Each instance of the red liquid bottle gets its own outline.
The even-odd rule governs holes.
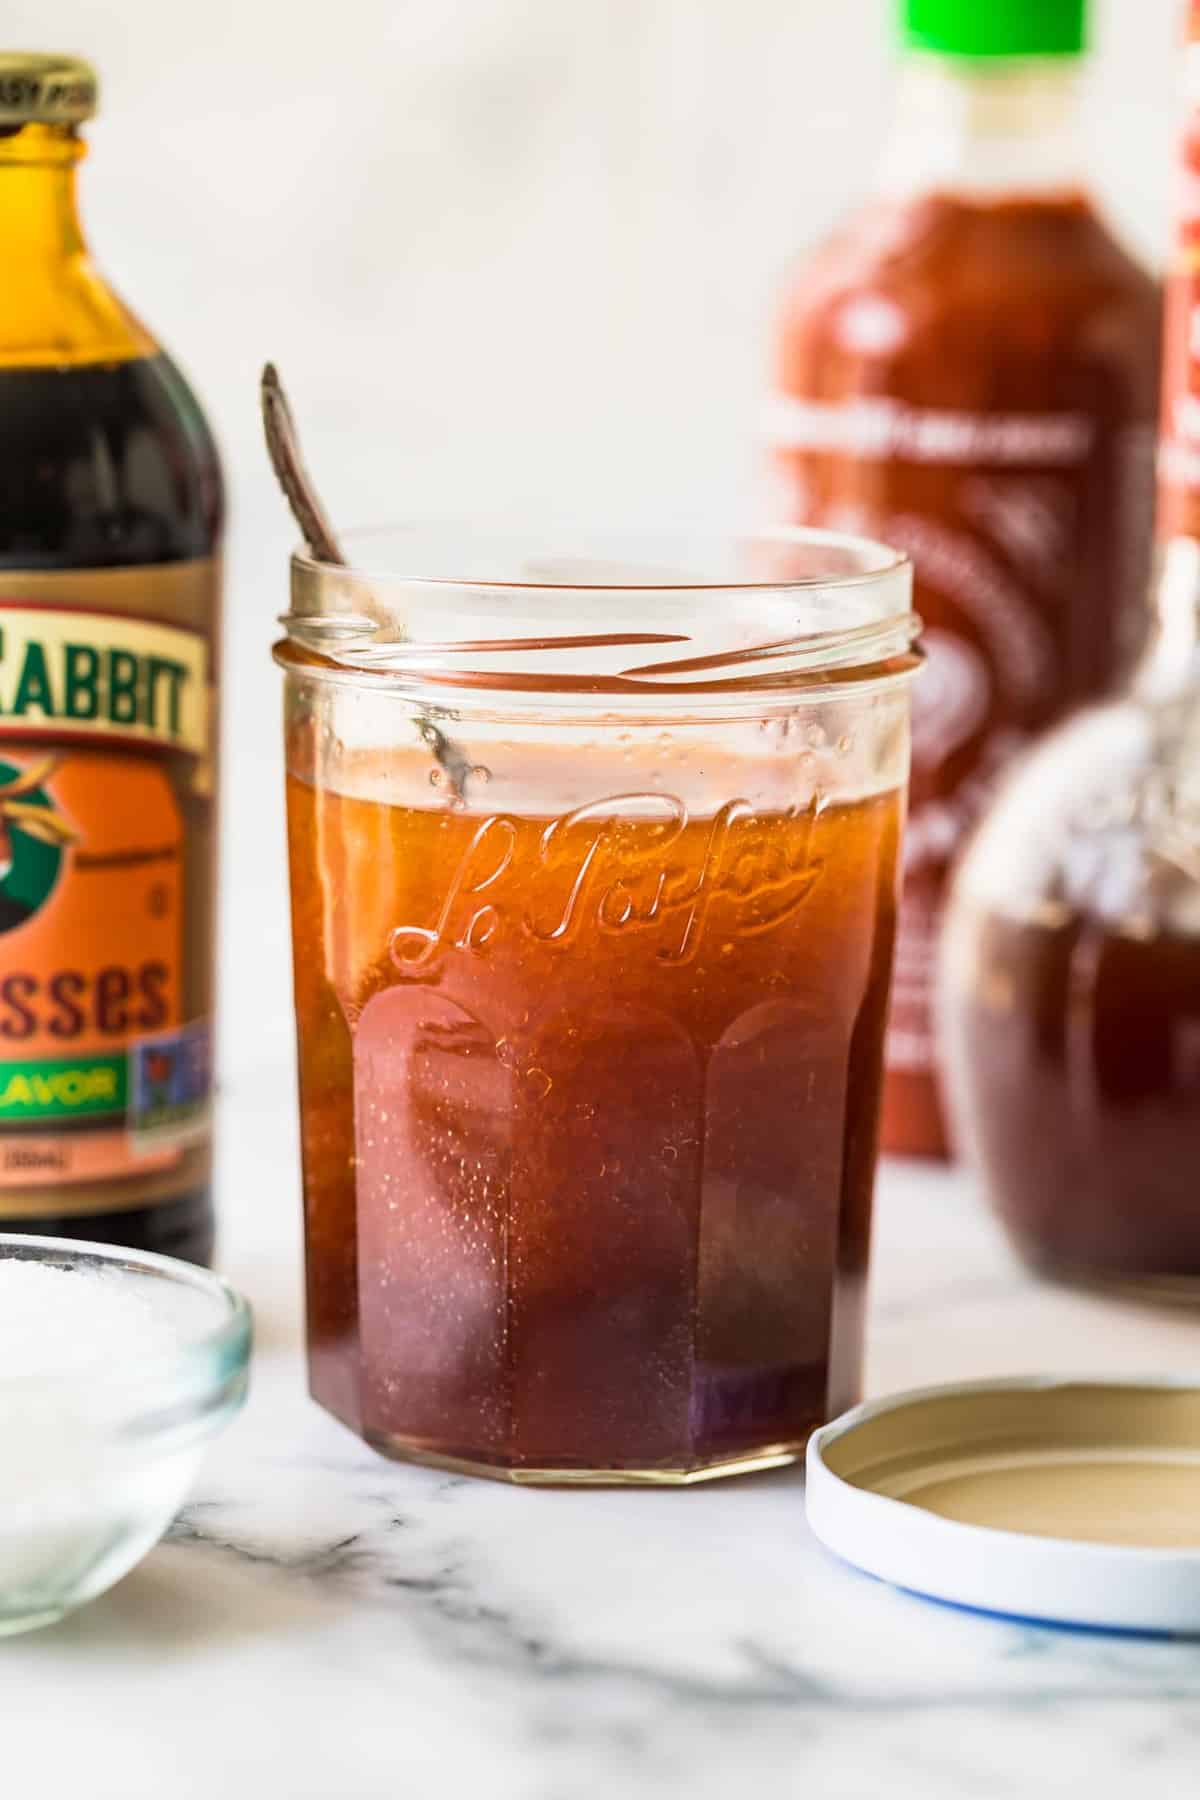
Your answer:
[[[1158,510],[1159,572],[1152,596],[1152,641],[1127,691],[1109,704],[1088,709],[1040,745],[1011,781],[961,867],[949,913],[945,949],[943,1014],[953,1108],[964,1140],[979,1163],[989,1198],[1024,1259],[1048,1274],[1073,1281],[1195,1291],[1200,1281],[1200,87],[1194,49],[1187,64],[1191,87],[1176,251],[1169,286]],[[1189,37],[1200,45],[1200,7],[1194,7]]]
[[[1149,564],[1153,430],[1158,382],[1159,308],[1156,286],[1113,239],[1087,191],[1074,127],[1085,22],[1083,0],[906,0],[898,117],[878,193],[800,272],[784,305],[777,342],[773,450],[785,519],[868,533],[903,548],[913,560],[928,666],[914,693],[912,801],[889,1033],[882,1135],[885,1150],[939,1155],[947,1150],[931,1003],[945,884],[962,845],[1012,756],[1077,704],[1099,696],[1134,655]]]

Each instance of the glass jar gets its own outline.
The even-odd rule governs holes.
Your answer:
[[[1165,551],[1156,639],[1128,693],[1079,715],[1035,749],[1006,788],[960,866],[948,915],[943,957],[941,1009],[948,1093],[960,1140],[981,1172],[988,1197],[1021,1255],[1041,1272],[1063,1280],[1196,1292],[1200,1284],[1200,613],[1200,543],[1180,537]]]
[[[793,529],[726,543],[505,542],[464,531],[369,534],[351,543],[353,570],[295,557],[285,643],[288,815],[306,1217],[310,1370],[315,1397],[386,1453],[524,1481],[686,1481],[794,1460],[812,1428],[857,1392],[882,1051],[907,759],[914,628],[907,563],[877,544]]]

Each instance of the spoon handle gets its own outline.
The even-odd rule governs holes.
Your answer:
[[[305,465],[291,408],[275,366],[268,362],[263,369],[260,392],[263,422],[269,456],[275,473],[308,548],[318,561],[344,565],[346,560]]]

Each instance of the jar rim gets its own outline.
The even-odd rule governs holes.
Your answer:
[[[275,651],[284,666],[304,665],[333,679],[386,686],[445,705],[448,694],[504,694],[507,701],[559,699],[572,708],[600,697],[615,705],[671,695],[693,705],[698,695],[742,697],[826,683],[872,682],[912,672],[918,661],[909,558],[884,543],[833,531],[790,526],[717,533],[599,535],[575,526],[537,535],[489,533],[470,526],[433,524],[355,533],[346,538],[351,564],[324,563],[303,549],[292,557],[292,608],[281,620],[288,637]]]
[[[491,553],[531,542],[533,528],[482,531],[464,521],[429,521],[353,528],[341,537],[356,553],[351,561],[336,564],[316,557],[306,545],[298,546],[291,555],[292,569],[370,584],[401,580],[406,587],[448,589],[460,588],[500,594],[527,591],[586,593],[598,591],[666,593],[787,591],[833,586],[848,587],[874,582],[904,569],[910,561],[906,553],[874,537],[820,527],[793,525],[755,526],[723,533],[711,530],[674,533],[666,540],[647,532],[600,534],[623,547],[645,548],[684,537],[695,547],[759,543],[827,553],[830,567],[784,576],[737,579],[698,575],[657,579],[651,568],[637,581],[481,577],[464,570],[458,574],[417,573],[365,558],[361,552],[381,548],[388,542],[423,534],[452,537],[464,545],[474,538]],[[557,526],[559,536],[578,534],[585,542],[597,540],[594,527]],[[839,555],[860,565],[838,569],[832,566]]]

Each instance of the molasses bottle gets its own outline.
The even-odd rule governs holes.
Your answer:
[[[1051,1277],[1090,1284],[1130,1286],[1194,1298],[1200,1291],[1200,69],[1192,49],[1185,64],[1190,88],[1175,254],[1169,278],[1157,521],[1159,572],[1151,594],[1151,642],[1127,689],[1103,705],[1087,708],[1045,740],[1013,774],[960,866],[948,912],[942,975],[942,1014],[950,1095],[960,1137],[979,1167],[988,1197],[1024,1259]],[[1193,8],[1190,43],[1200,50],[1200,10]]]
[[[776,340],[772,444],[780,515],[789,521],[860,532],[904,548],[913,563],[928,666],[914,689],[911,805],[886,1057],[881,1143],[888,1150],[940,1156],[946,1149],[932,994],[946,881],[966,838],[1012,758],[1072,708],[1105,692],[1135,654],[1150,553],[1160,328],[1158,287],[1113,237],[1088,190],[1078,124],[1085,0],[897,0],[903,46],[896,114],[873,197],[797,272],[785,300]]]
[[[94,71],[73,57],[0,53],[0,227],[5,259],[0,294],[0,1230],[74,1235],[208,1261],[212,1247],[209,1110],[214,908],[215,693],[222,488],[216,452],[201,410],[178,370],[95,270],[76,212],[76,167],[84,153],[79,126],[95,112]]]

